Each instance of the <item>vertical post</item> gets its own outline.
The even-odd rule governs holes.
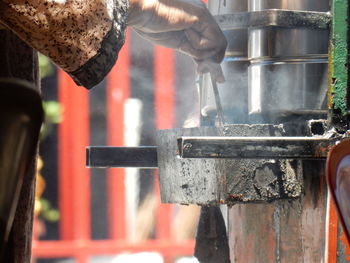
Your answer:
[[[35,175],[36,171],[35,156],[32,156],[33,161],[31,166],[24,177],[21,191],[17,206],[16,212],[6,251],[4,262],[29,262],[31,257],[31,241],[33,217],[34,203]],[[40,84],[38,70],[37,52],[30,47],[9,30],[4,30],[0,29],[0,59],[1,63],[0,70],[0,78],[16,78],[28,81],[33,84],[36,89],[40,90]]]
[[[330,200],[330,194],[328,194],[327,207],[327,229],[326,234],[327,236],[326,241],[327,241],[326,248],[326,262],[329,263],[336,263],[337,261],[337,253],[338,231],[338,218],[335,206],[332,200]]]
[[[58,76],[58,82],[59,88],[58,95],[58,99],[63,109],[63,121],[59,124],[58,142],[59,194],[61,218],[60,223],[60,234],[62,239],[88,240],[90,237],[90,183],[89,171],[85,166],[85,149],[89,142],[89,105],[88,91],[81,87],[77,87],[71,78],[63,71],[59,71]]]
[[[124,107],[126,99],[129,97],[130,89],[130,37],[128,32],[126,42],[122,50],[119,54],[118,61],[110,73],[107,79],[107,130],[108,128],[107,141],[108,145],[115,146],[124,146]],[[125,190],[125,169],[110,168],[108,171],[107,187],[108,191],[108,205],[109,231],[110,238],[117,240],[126,238],[126,229]]]
[[[155,50],[154,69],[155,87],[155,96],[156,118],[156,129],[170,129],[173,125],[175,117],[174,116],[175,94],[174,88],[175,64],[175,56],[172,50],[160,47],[156,47]],[[157,216],[157,238],[162,239],[170,239],[171,235],[171,227],[170,229],[172,206],[170,205],[160,204]],[[156,188],[159,194],[159,181],[157,176],[156,179]]]
[[[349,4],[347,0],[332,0],[332,12],[331,35],[329,49],[329,81],[328,98],[329,120],[332,126],[336,128],[338,132],[344,132],[349,129],[348,120],[348,116],[349,100],[348,96],[349,74],[348,64],[349,48],[348,42],[349,18]],[[342,253],[338,253],[340,245],[346,247],[347,244],[343,242],[340,237],[340,224],[338,224],[338,218],[332,200],[328,200],[328,220],[327,243],[327,259],[329,263],[337,262],[340,257],[347,256]]]
[[[333,126],[337,128],[341,133],[348,129],[348,93],[348,58],[349,54],[348,45],[348,0],[332,0],[332,15],[333,17],[331,27],[331,37],[329,49],[329,81],[328,102],[328,106],[330,113],[329,118]]]

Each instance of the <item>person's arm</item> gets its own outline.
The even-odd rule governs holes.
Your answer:
[[[115,63],[118,53],[124,42],[128,8],[128,0],[96,0],[92,1],[88,0],[84,1],[80,0],[2,0],[0,3],[0,22],[4,24],[21,38],[28,44],[48,57],[61,68],[71,75],[77,84],[90,88],[98,84],[106,75]]]
[[[200,0],[96,0],[92,1],[72,0],[0,0],[0,21],[31,46],[50,58],[56,64],[71,75],[77,84],[90,88],[98,84],[107,74],[115,63],[119,51],[124,43],[126,26],[129,25],[142,36],[154,43],[177,49],[189,55],[197,62],[199,73],[210,72],[217,81],[223,81],[223,76],[219,64],[223,58],[227,44],[222,32],[205,6]]]

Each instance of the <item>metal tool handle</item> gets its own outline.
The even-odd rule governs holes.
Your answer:
[[[210,73],[209,72],[210,76],[211,82],[215,99],[216,106],[217,112],[217,116],[219,124],[219,126],[224,126],[225,121],[224,118],[223,110],[217,84],[216,82]]]

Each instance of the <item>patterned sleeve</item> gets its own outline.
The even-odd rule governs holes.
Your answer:
[[[101,82],[114,65],[120,50],[125,40],[125,32],[127,20],[128,0],[12,0],[0,0],[0,22],[14,32],[28,44],[43,54],[47,56],[57,65],[69,74],[77,84],[85,87],[89,89]]]

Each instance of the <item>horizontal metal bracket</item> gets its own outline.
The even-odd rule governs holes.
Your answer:
[[[86,166],[90,168],[110,168],[115,167],[124,168],[128,167],[141,168],[158,168],[157,153],[157,147],[153,146],[131,147],[112,147],[94,146],[90,146],[86,148]]]
[[[267,10],[250,12],[243,12],[230,14],[220,15],[216,15],[215,18],[222,30],[230,30],[247,28],[258,27],[282,27],[291,28],[300,27],[318,29],[328,29],[330,24],[331,18],[331,14],[327,12],[296,11],[276,9],[271,9]]]
[[[325,159],[330,149],[336,141],[322,138],[304,137],[226,137],[212,136],[210,137],[182,137],[178,138],[178,153],[181,158],[196,158],[251,159]],[[158,167],[157,150],[157,146],[127,147],[114,147],[90,146],[86,148],[86,166],[90,168],[110,168],[114,167],[127,168],[127,167],[153,169]]]
[[[325,159],[329,151],[335,142],[328,139],[315,137],[225,137],[214,136],[210,137],[180,137],[178,140],[178,149],[180,157],[185,158],[220,158],[243,159]]]

